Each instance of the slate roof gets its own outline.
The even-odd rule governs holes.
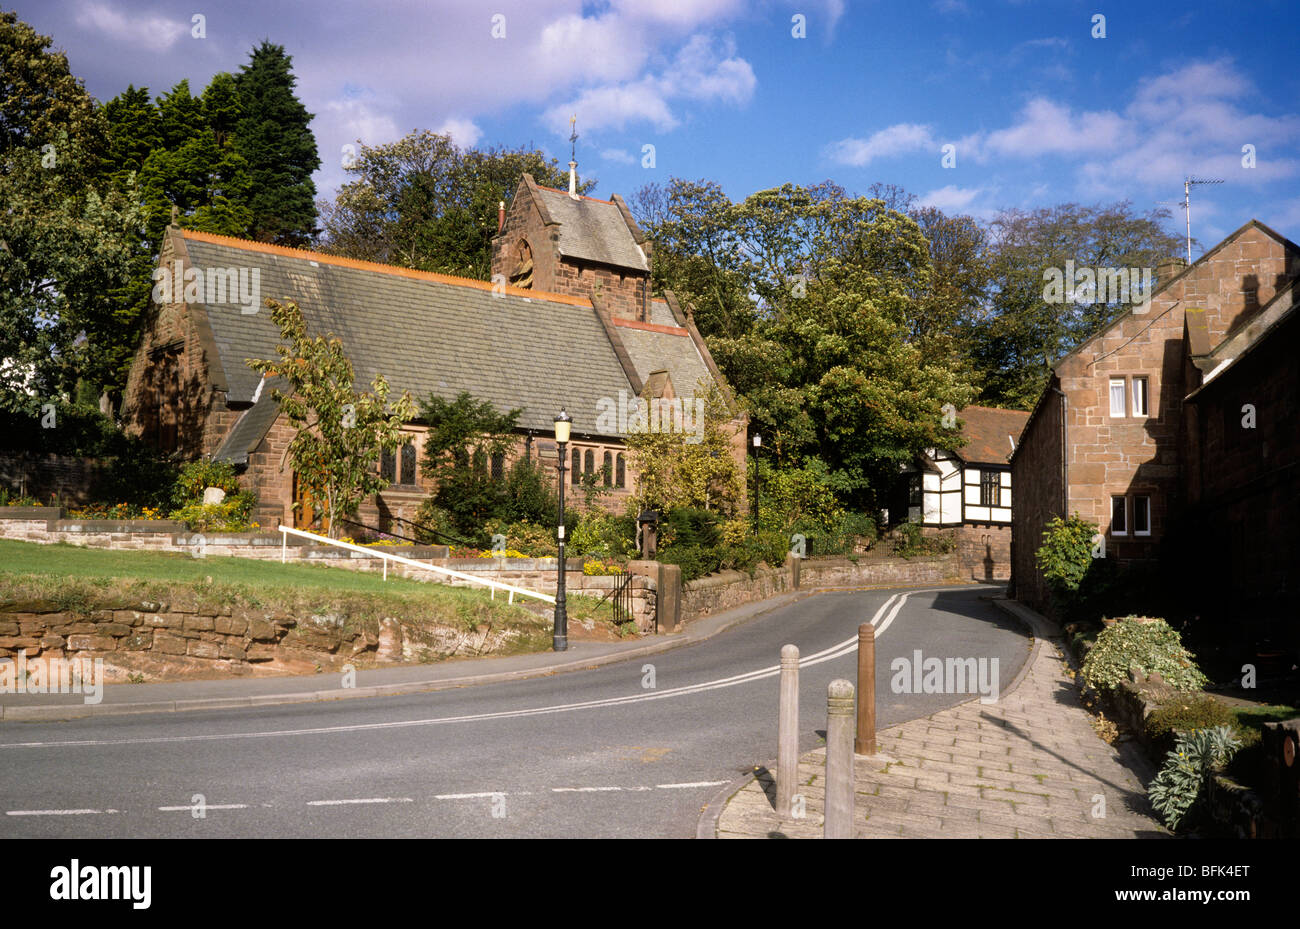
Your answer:
[[[265,378],[257,401],[237,421],[213,456],[214,460],[227,461],[239,465],[247,464],[250,455],[260,443],[278,415],[279,407],[273,399],[275,389],[288,390],[288,382],[278,377]]]
[[[1026,412],[978,406],[968,406],[957,415],[964,422],[963,431],[965,442],[961,447],[953,450],[967,463],[1006,464],[1013,451],[1013,442],[1018,445],[1021,434],[1030,415]]]
[[[673,325],[670,332],[641,328],[616,319],[614,326],[635,368],[645,381],[647,372],[666,371],[671,379],[675,395],[683,397],[694,396],[701,380],[711,381],[708,368],[691,340],[687,330]]]
[[[552,221],[559,224],[558,248],[562,256],[649,273],[649,263],[618,206],[612,202],[584,196],[576,201],[563,191],[536,185],[536,189]]]
[[[452,400],[462,389],[502,411],[522,407],[519,426],[549,432],[561,405],[574,417],[574,433],[596,435],[597,401],[631,387],[590,301],[564,296],[514,290],[494,296],[490,284],[380,265],[186,230],[182,234],[191,267],[259,269],[261,299],[295,300],[304,313],[310,334],[337,334],[354,365],[358,389],[367,389],[375,373],[383,373],[396,393],[408,389],[418,401],[433,393]],[[246,358],[275,359],[280,336],[265,305],[256,314],[243,314],[238,304],[203,305],[228,386],[228,403],[250,403],[261,375],[245,366]],[[243,417],[225,444],[242,442],[244,421],[265,416],[261,402]]]

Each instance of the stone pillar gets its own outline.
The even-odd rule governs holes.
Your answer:
[[[798,703],[799,651],[796,645],[788,644],[782,647],[780,665],[778,735],[778,759],[777,812],[781,818],[791,818],[793,814],[793,804],[798,785],[798,730],[799,708]]]
[[[854,757],[853,753],[855,701],[853,684],[843,679],[836,679],[828,686],[825,776],[825,801],[824,838],[853,838],[854,790]]]

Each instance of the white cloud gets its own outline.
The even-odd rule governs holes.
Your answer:
[[[1067,106],[1042,98],[1035,98],[1026,105],[1017,124],[989,134],[984,147],[989,154],[1009,156],[1032,156],[1050,153],[1082,153],[1112,150],[1129,142],[1134,127],[1120,115],[1109,111],[1075,113]]]
[[[78,24],[88,29],[97,31],[112,39],[135,45],[165,50],[191,31],[191,23],[158,16],[128,16],[105,2],[91,2],[82,7],[77,17]]]
[[[543,114],[543,122],[557,132],[567,129],[570,116],[577,113],[580,126],[592,130],[607,128],[622,129],[630,124],[651,123],[660,132],[668,131],[681,124],[670,103],[674,100],[691,100],[743,106],[752,98],[757,81],[751,66],[744,59],[736,57],[733,42],[716,43],[709,36],[695,35],[679,50],[671,63],[660,74],[647,74],[635,81],[594,86],[583,90],[575,97],[547,109]]]
[[[453,117],[449,117],[434,131],[440,134],[449,134],[457,146],[461,148],[472,148],[482,136],[482,131],[472,120]]]
[[[961,188],[954,185],[948,185],[929,192],[918,198],[918,205],[933,207],[950,214],[959,214],[968,212],[972,202],[984,192],[984,188]]]
[[[630,153],[622,149],[607,148],[600,151],[600,157],[605,160],[629,165],[635,164],[637,159]]]
[[[939,146],[935,141],[928,126],[906,123],[894,125],[878,131],[866,139],[850,137],[831,144],[826,153],[834,162],[863,168],[874,160],[918,151],[931,150],[938,154]]]

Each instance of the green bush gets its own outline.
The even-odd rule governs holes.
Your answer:
[[[1230,727],[1219,726],[1179,735],[1174,749],[1167,755],[1164,766],[1148,788],[1148,795],[1153,807],[1172,831],[1191,821],[1207,782],[1229,762],[1240,746],[1240,741]]]
[[[617,516],[600,509],[595,509],[583,513],[572,530],[569,547],[574,554],[587,555],[603,558],[627,558],[636,553],[635,532],[635,520],[626,516]]]
[[[233,465],[227,462],[218,462],[204,459],[187,463],[181,470],[174,483],[172,493],[172,504],[178,508],[201,502],[206,488],[211,487],[221,488],[228,495],[240,494],[241,488]]]
[[[1199,690],[1208,682],[1195,663],[1194,657],[1182,644],[1179,634],[1162,619],[1146,622],[1128,616],[1103,629],[1084,661],[1081,671],[1084,682],[1099,690],[1111,690],[1128,677],[1130,668],[1137,667],[1147,674],[1159,673],[1168,684],[1178,690],[1188,692]]]
[[[241,491],[225,498],[221,503],[204,505],[200,502],[191,503],[172,512],[170,518],[185,522],[190,530],[196,532],[236,532],[245,531],[250,528],[249,519],[256,501],[255,495],[247,491]]]
[[[717,545],[721,537],[722,517],[716,512],[697,508],[681,507],[668,513],[663,523],[664,547],[681,546],[693,546],[712,547]]]
[[[1170,749],[1178,733],[1225,726],[1235,728],[1236,716],[1230,709],[1207,694],[1196,694],[1183,699],[1178,699],[1159,706],[1145,721],[1145,730],[1148,738],[1157,746],[1166,751]]]
[[[1113,560],[1102,557],[1093,558],[1093,538],[1098,534],[1098,527],[1075,514],[1064,520],[1058,517],[1051,519],[1042,535],[1042,544],[1036,553],[1037,564],[1051,592],[1053,602],[1067,619],[1092,619],[1117,579]]]
[[[722,555],[715,547],[677,544],[659,551],[657,561],[680,566],[684,583],[718,571],[722,566]]]
[[[558,498],[553,488],[548,471],[539,461],[520,457],[506,474],[500,503],[495,514],[496,518],[512,523],[528,523],[553,526],[558,524]]]

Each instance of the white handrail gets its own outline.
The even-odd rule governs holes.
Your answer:
[[[385,581],[387,576],[387,561],[392,560],[400,563],[481,584],[492,588],[494,594],[497,589],[510,592],[508,602],[513,603],[513,595],[529,596],[553,604],[557,603],[554,596],[474,576],[469,574],[416,561],[411,559],[332,539],[327,537],[281,525],[279,528],[282,533],[282,564],[287,560],[287,534],[290,534],[384,559]]]

